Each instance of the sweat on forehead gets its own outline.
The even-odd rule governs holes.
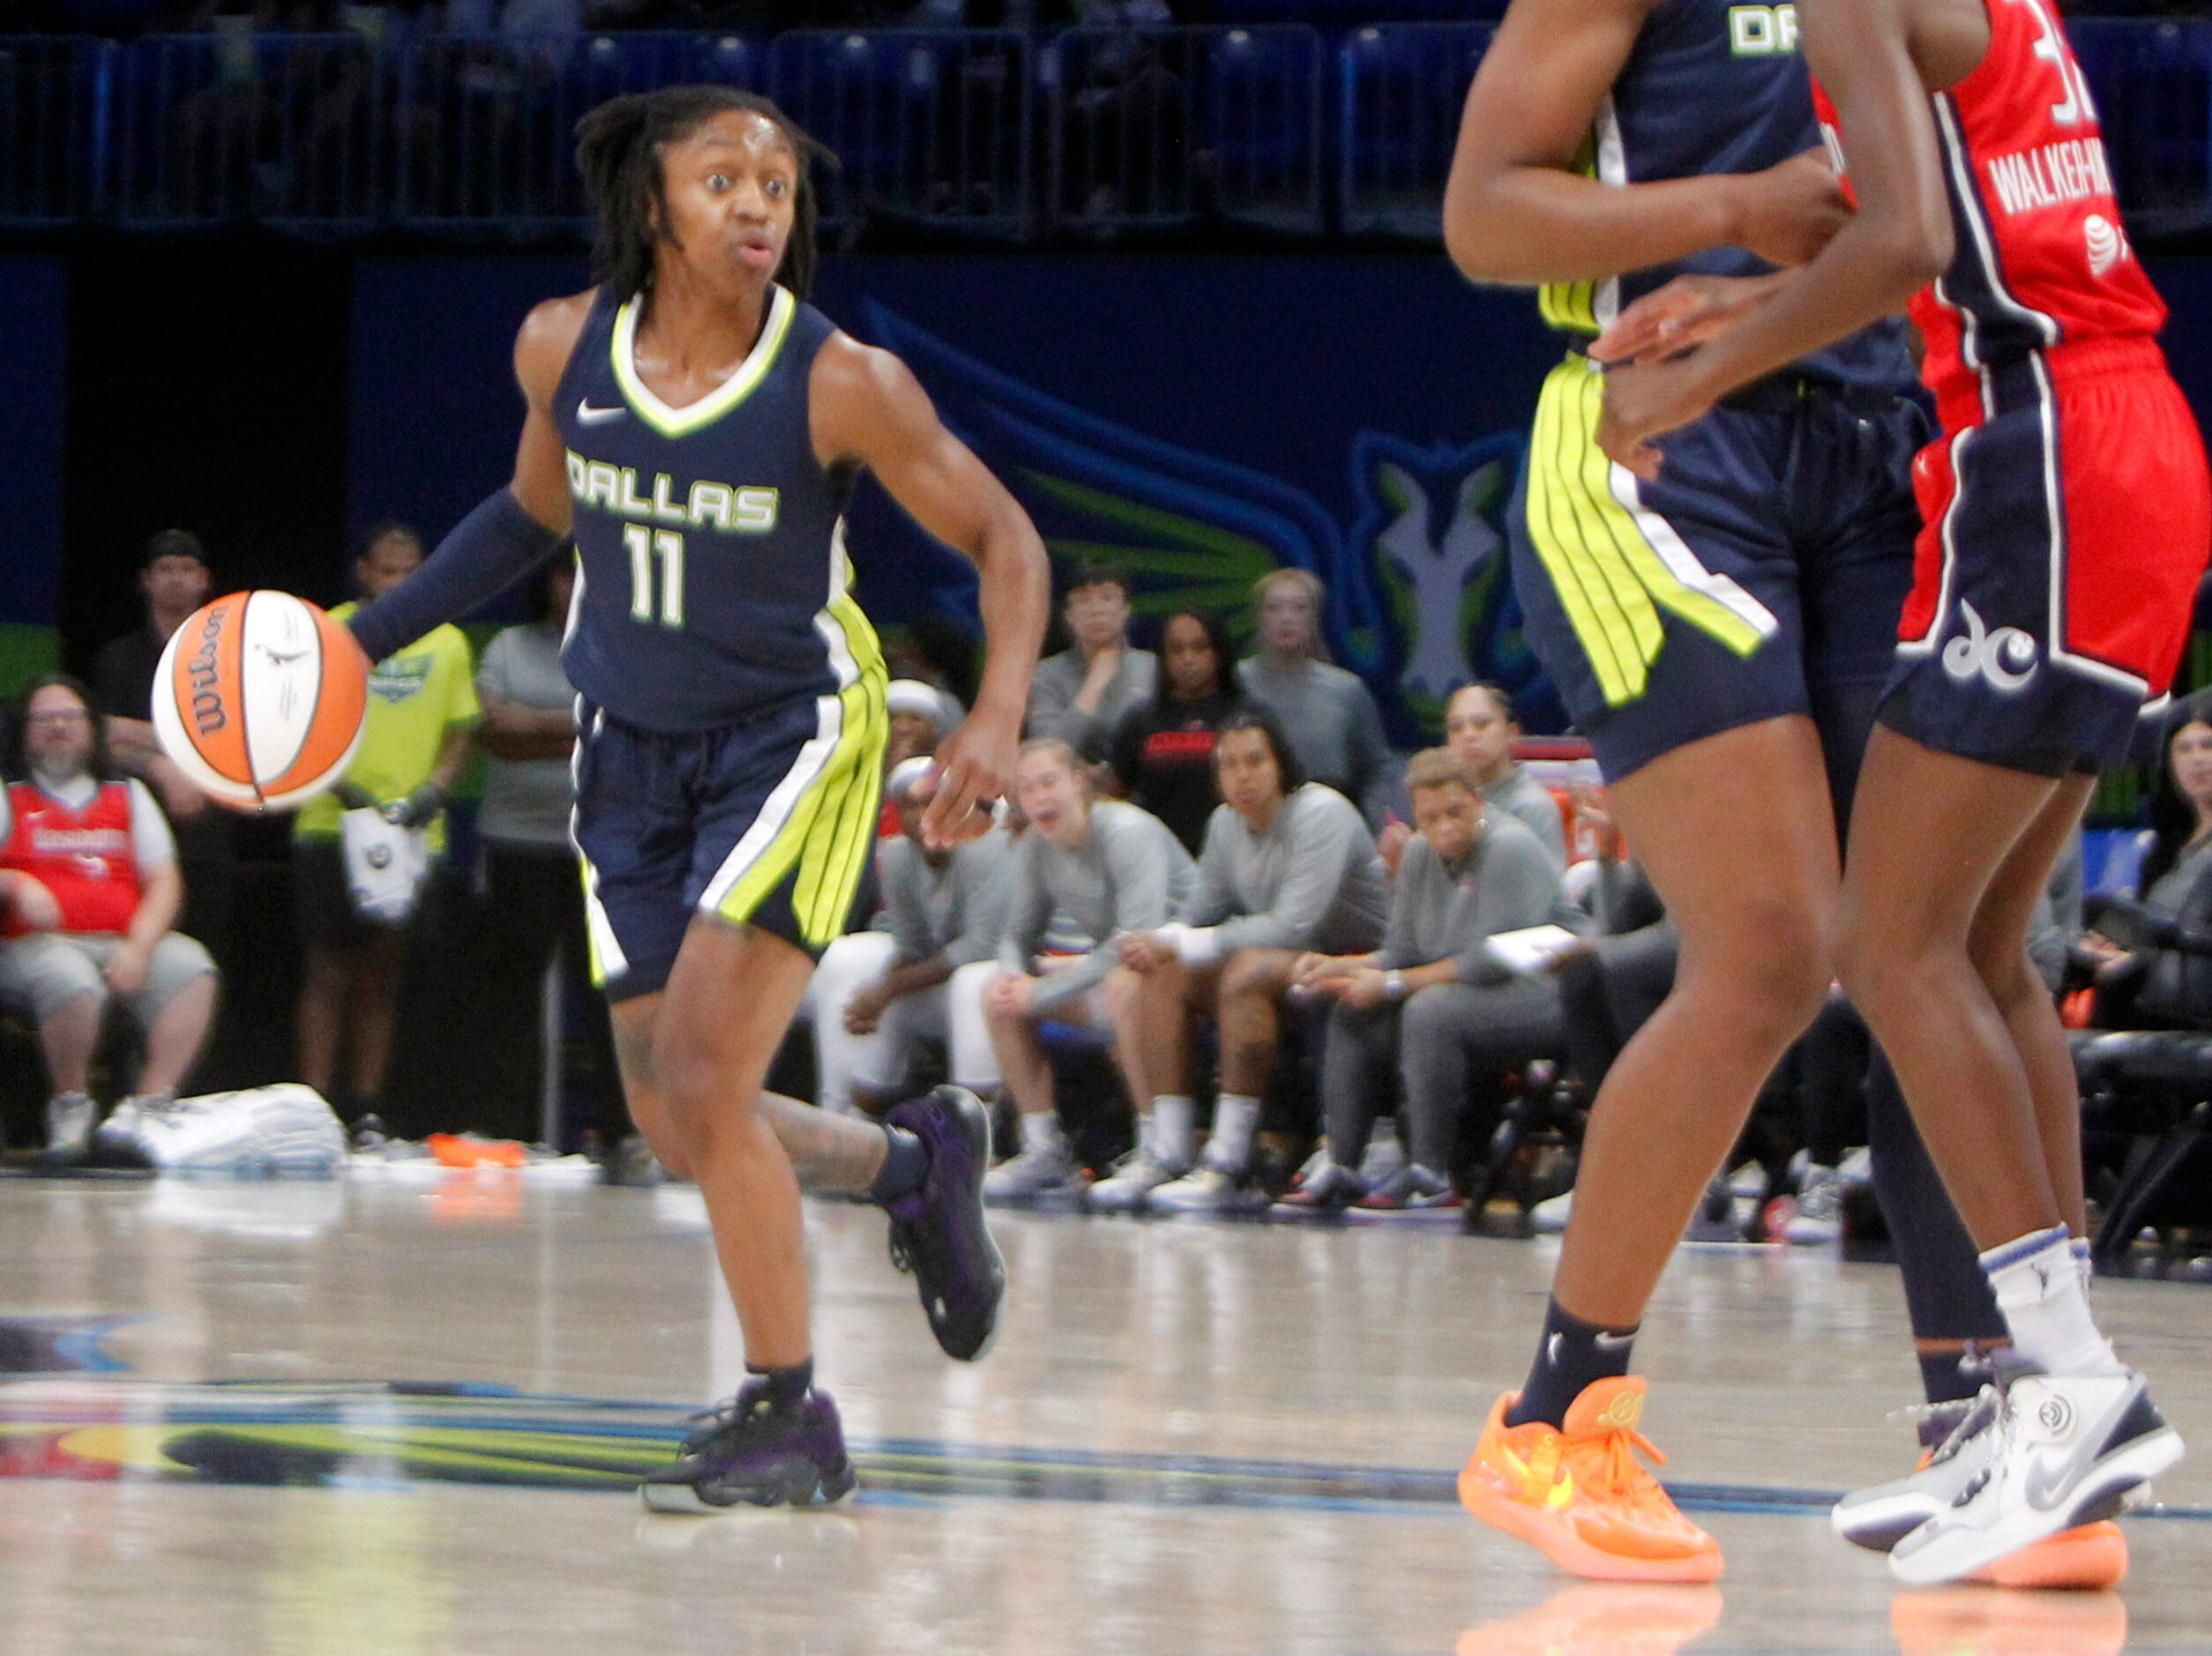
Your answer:
[[[779,149],[796,157],[797,148],[788,132],[770,117],[755,110],[733,109],[716,112],[671,143],[671,146],[686,144],[729,145],[756,152]]]

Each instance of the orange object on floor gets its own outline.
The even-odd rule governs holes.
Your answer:
[[[444,1167],[461,1168],[482,1167],[519,1167],[526,1164],[527,1151],[521,1143],[509,1139],[487,1139],[470,1135],[431,1134],[423,1141],[434,1158]]]
[[[1457,1644],[1458,1656],[1671,1656],[1718,1625],[1724,1608],[1720,1590],[1708,1587],[1614,1583],[1587,1583],[1563,1589],[1545,1601],[1510,1617],[1464,1630]]]
[[[1567,1412],[1563,1428],[1538,1421],[1509,1428],[1504,1419],[1518,1394],[1500,1397],[1458,1482],[1462,1503],[1475,1516],[1536,1547],[1570,1574],[1597,1580],[1702,1583],[1718,1579],[1724,1562],[1716,1540],[1681,1515],[1668,1494],[1636,1458],[1640,1452],[1662,1466],[1666,1459],[1637,1429],[1647,1392],[1640,1376],[1602,1379],[1585,1389]]]
[[[2104,1521],[2073,1528],[2029,1545],[1969,1578],[1969,1581],[2016,1589],[2044,1590],[2104,1591],[2117,1587],[2126,1576],[2129,1557],[2126,1538],[2117,1523]]]
[[[1892,1602],[1892,1628],[1902,1656],[2119,1656],[2126,1645],[2128,1621],[2124,1601],[2112,1593],[2021,1593],[1970,1585],[1902,1593]]]

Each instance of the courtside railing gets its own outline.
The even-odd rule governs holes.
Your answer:
[[[825,220],[835,228],[896,221],[1016,242],[1233,224],[1310,240],[1335,234],[1435,241],[1461,103],[1493,29],[1490,24],[1379,24],[1329,37],[1303,25],[1063,31],[800,31],[762,41],[728,34],[615,33],[542,39],[412,34],[258,35],[223,32],[116,42],[71,36],[0,37],[0,223],[20,228],[102,220],[153,228],[245,221],[339,235],[392,227],[494,236],[580,229],[588,213],[573,164],[575,121],[608,97],[702,79],[769,92],[843,162],[823,183]],[[2103,119],[2122,204],[2146,235],[2212,228],[2212,19],[2081,19],[2068,25]]]
[[[1015,31],[941,30],[877,32],[796,32],[777,36],[769,46],[769,86],[781,108],[838,156],[839,167],[822,179],[824,221],[837,227],[879,217],[1012,238],[1024,238],[1035,228],[1035,207],[1032,160],[1033,46],[1028,35]]]
[[[99,183],[106,173],[107,86],[116,46],[86,37],[0,37],[0,222],[34,226],[73,222],[97,211]]]
[[[1243,28],[1072,29],[1053,37],[1041,53],[1039,68],[1050,132],[1050,214],[1054,223],[1100,229],[1169,229],[1214,220],[1317,236],[1325,228],[1322,104],[1324,42],[1313,28],[1288,25]]]
[[[1341,140],[1341,222],[1349,234],[1402,235],[1434,242],[1440,235],[1443,196],[1461,110],[1477,64],[1495,33],[1488,24],[1431,24],[1364,27],[1349,34],[1339,56]]]

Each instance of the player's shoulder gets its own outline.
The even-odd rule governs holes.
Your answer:
[[[601,292],[596,287],[574,294],[547,299],[532,307],[519,329],[514,347],[515,370],[527,387],[536,389],[542,386],[549,396],[568,365]]]
[[[877,401],[916,383],[904,362],[890,350],[865,344],[833,324],[815,354],[810,373],[810,390],[816,399],[830,396]]]

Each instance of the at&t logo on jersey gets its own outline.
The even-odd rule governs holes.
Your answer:
[[[1730,50],[1734,56],[1767,56],[1796,54],[1798,48],[1798,27],[1796,4],[1786,4],[1778,5],[1742,4],[1730,6],[1729,12]]]
[[[2085,217],[2083,227],[2089,268],[2094,276],[2103,278],[2122,261],[2132,256],[2132,249],[2123,228],[2101,214],[2093,213]]]

